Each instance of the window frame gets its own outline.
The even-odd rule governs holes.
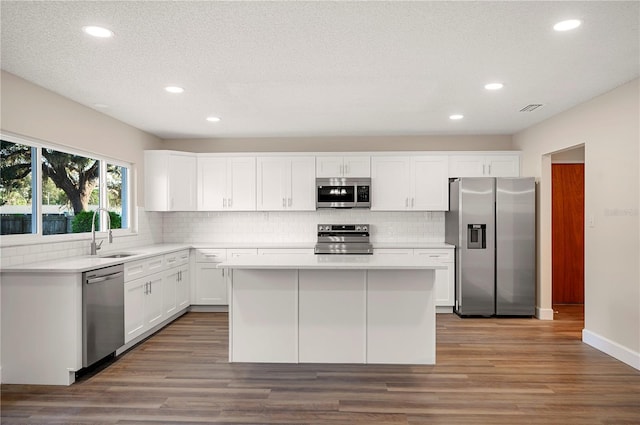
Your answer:
[[[126,217],[122,217],[123,223],[127,223],[129,227],[124,229],[112,229],[114,237],[129,236],[137,235],[137,218],[131,207],[134,203],[132,185],[135,171],[134,164],[103,155],[89,152],[66,146],[37,140],[0,131],[0,138],[9,142],[28,146],[32,148],[32,213],[35,217],[32,221],[32,229],[35,224],[36,229],[35,233],[0,235],[0,247],[86,240],[91,239],[91,232],[43,235],[43,219],[42,214],[43,186],[41,166],[42,162],[42,149],[54,149],[66,153],[82,156],[100,161],[100,178],[99,182],[100,194],[100,206],[106,205],[103,199],[107,192],[106,173],[107,164],[127,168],[127,175],[123,182],[122,194],[123,211],[126,204]],[[106,223],[105,214],[99,214],[101,222],[100,229],[106,229]],[[108,233],[105,231],[95,231],[103,237]]]

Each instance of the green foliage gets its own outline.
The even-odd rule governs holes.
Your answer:
[[[72,222],[72,233],[82,233],[91,231],[91,222],[94,212],[92,211],[83,211],[76,214]],[[111,223],[111,228],[114,229],[121,228],[121,216],[114,212],[109,212],[109,215]],[[99,227],[99,214],[96,214],[95,225],[96,230],[100,230]]]

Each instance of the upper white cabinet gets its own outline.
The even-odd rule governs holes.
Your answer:
[[[341,177],[371,177],[370,162],[370,156],[318,156],[316,159],[316,177],[324,178]]]
[[[520,177],[520,156],[517,154],[479,154],[469,155],[466,154],[462,155],[451,155],[449,158],[449,177]]]
[[[265,211],[296,210],[315,210],[315,157],[257,157],[257,210]]]
[[[200,156],[197,160],[197,208],[201,211],[250,211],[256,209],[256,157],[212,157]]]
[[[145,208],[149,211],[196,211],[196,158],[194,154],[170,151],[145,151],[145,171],[144,175],[145,187]]]
[[[371,209],[381,211],[444,211],[448,209],[448,161],[447,156],[374,156],[371,160]]]

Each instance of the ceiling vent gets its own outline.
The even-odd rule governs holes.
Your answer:
[[[530,104],[520,109],[520,112],[531,112],[543,106],[543,104]]]

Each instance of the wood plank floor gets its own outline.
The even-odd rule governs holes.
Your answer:
[[[580,342],[582,320],[580,307],[561,307],[554,322],[531,319],[461,319],[454,315],[437,315],[437,362],[436,366],[228,364],[227,317],[225,313],[188,313],[102,370],[69,387],[6,385],[1,386],[1,424],[186,424],[218,423],[241,424],[408,424],[412,425],[501,424],[640,424],[640,372]]]

